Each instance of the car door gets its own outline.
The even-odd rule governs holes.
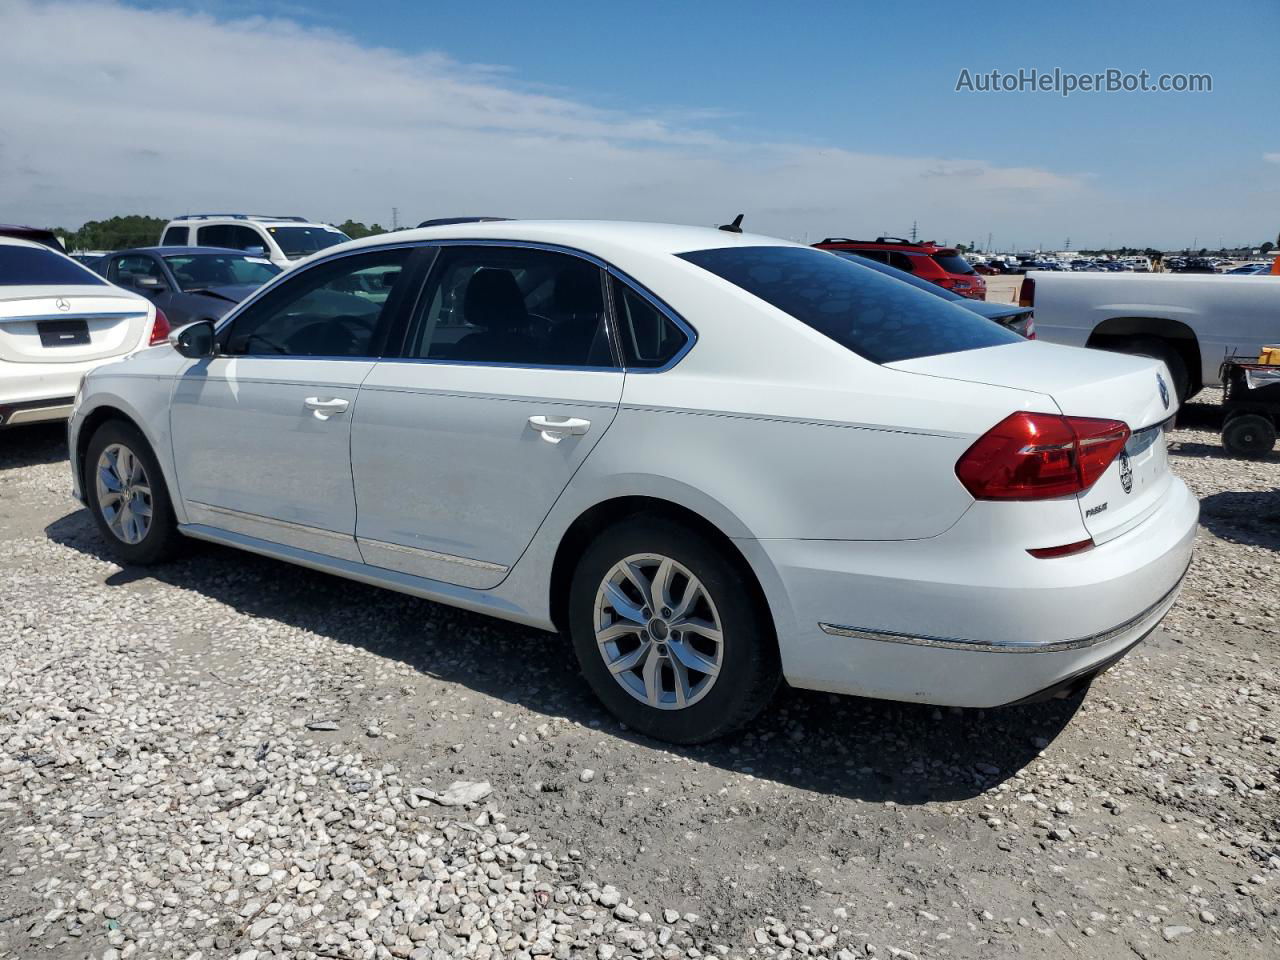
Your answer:
[[[211,359],[192,362],[177,382],[171,408],[171,426],[180,493],[190,521],[317,553],[358,561],[350,454],[350,426],[360,384],[373,367],[410,287],[411,248],[401,247],[349,254],[310,266],[251,301],[219,330],[217,354]],[[372,274],[378,277],[377,289],[370,293],[365,279]]]
[[[403,342],[400,358],[378,361],[363,384],[353,421],[352,462],[358,508],[357,541],[367,564],[464,586],[488,589],[503,580],[572,476],[613,421],[622,395],[623,372],[615,356],[605,305],[605,274],[600,264],[570,252],[502,245],[461,244],[441,246]]]

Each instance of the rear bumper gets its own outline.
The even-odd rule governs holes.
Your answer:
[[[0,402],[0,429],[20,425],[68,419],[73,408],[74,396],[67,396],[10,403]]]
[[[830,541],[756,541],[749,560],[766,560],[782,593],[774,607],[785,676],[794,686],[889,699],[972,707],[993,707],[1018,701],[1109,665],[1154,629],[1172,605],[1191,558],[1200,504],[1176,478],[1161,508],[1134,531],[1084,553],[1050,560],[1037,559],[984,536],[991,526],[974,510],[944,535],[929,540],[865,543]]]
[[[120,357],[112,357],[75,363],[17,363],[0,360],[0,426],[49,420],[67,419],[83,374]]]

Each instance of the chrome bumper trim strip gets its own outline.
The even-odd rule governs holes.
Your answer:
[[[1040,642],[1036,641],[982,641],[953,637],[918,636],[865,628],[819,623],[819,627],[829,635],[929,647],[976,652],[1015,653],[1054,653],[1081,649],[1103,644],[1149,621],[1157,621],[1172,604],[1187,572],[1185,569],[1172,588],[1157,601],[1133,617],[1107,630],[1083,637],[1059,641]]]

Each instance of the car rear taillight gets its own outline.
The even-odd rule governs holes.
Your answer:
[[[1092,537],[1084,540],[1068,544],[1052,547],[1028,549],[1027,552],[1035,558],[1046,559],[1071,555],[1092,549],[1095,545]]]
[[[1035,298],[1035,282],[1033,278],[1025,276],[1020,285],[1018,302],[1020,306],[1027,307],[1033,307]]]
[[[996,500],[1037,500],[1076,494],[1091,487],[1123,448],[1130,434],[1128,426],[1120,421],[1024,412],[1018,412],[1007,417],[981,437],[962,455],[956,465],[956,475],[975,499]]]
[[[1026,339],[1032,340],[1036,339],[1036,334],[1034,322],[1033,318],[1027,321],[1024,335]]]
[[[156,345],[165,342],[168,336],[171,331],[171,327],[163,311],[157,308],[154,322],[152,328],[149,341],[149,345]]]

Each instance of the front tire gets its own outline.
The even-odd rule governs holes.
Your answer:
[[[171,500],[158,463],[146,439],[135,426],[113,419],[99,427],[90,440],[85,454],[83,485],[89,509],[100,532],[112,551],[126,564],[144,566],[161,562],[173,555],[180,541]]]
[[[776,642],[767,610],[746,583],[751,572],[703,535],[663,517],[641,515],[606,530],[583,554],[572,581],[569,604],[569,634],[585,679],[605,706],[629,727],[653,737],[675,743],[690,744],[713,740],[750,722],[767,705],[779,681],[780,671]]]

